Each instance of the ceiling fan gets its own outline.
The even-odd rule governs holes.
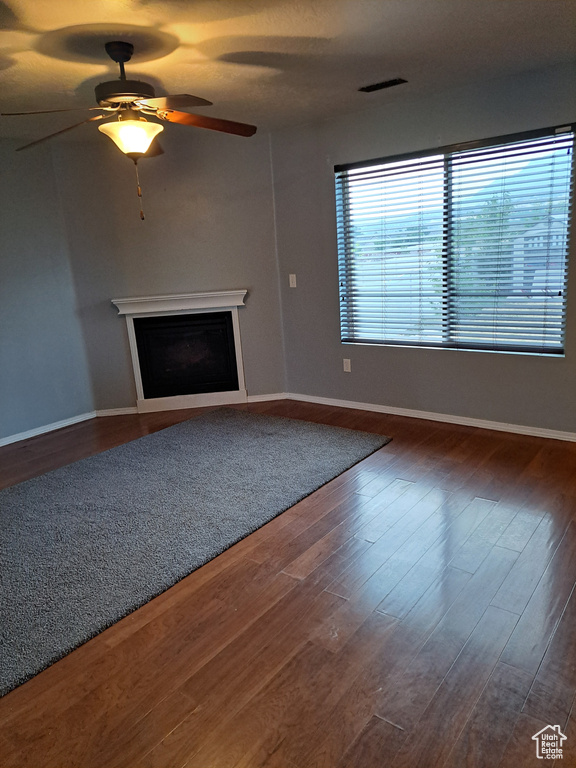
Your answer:
[[[100,113],[20,147],[17,151],[29,148],[89,122],[112,118],[109,122],[99,125],[99,130],[109,136],[123,152],[136,162],[140,157],[161,154],[162,150],[152,144],[155,136],[163,130],[163,125],[147,121],[144,115],[151,116],[159,120],[228,133],[246,137],[252,136],[258,130],[253,125],[179,111],[183,107],[211,106],[212,102],[187,94],[179,94],[156,97],[154,87],[146,82],[126,79],[124,64],[130,60],[135,47],[129,42],[113,41],[105,44],[105,49],[109,57],[120,66],[120,80],[102,82],[95,87],[95,95],[98,106],[83,108]],[[19,115],[77,111],[73,109],[51,109],[28,112],[9,112],[1,115]]]

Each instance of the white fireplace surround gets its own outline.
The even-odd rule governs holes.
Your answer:
[[[247,402],[238,313],[238,308],[243,306],[247,290],[234,290],[160,296],[153,296],[112,299],[112,303],[116,306],[120,315],[124,315],[126,319],[137,397],[137,412],[148,412]],[[133,319],[137,317],[165,316],[218,311],[230,311],[232,318],[239,388],[233,391],[145,399],[144,395]]]

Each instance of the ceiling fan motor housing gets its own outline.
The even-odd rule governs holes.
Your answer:
[[[108,81],[98,84],[95,89],[95,94],[98,104],[103,107],[115,107],[119,105],[133,102],[139,99],[143,99],[155,97],[155,90],[151,85],[142,81],[124,79],[120,80]]]
[[[110,58],[117,63],[124,63],[130,60],[134,51],[134,47],[132,43],[121,41],[110,41],[105,44],[105,49]]]

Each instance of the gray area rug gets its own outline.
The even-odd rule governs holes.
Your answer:
[[[143,604],[389,441],[387,437],[290,419],[262,416],[232,409],[219,409],[25,482],[0,492],[0,696],[12,689]]]

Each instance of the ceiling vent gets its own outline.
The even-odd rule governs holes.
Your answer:
[[[400,78],[394,78],[386,81],[365,86],[358,89],[361,92],[365,92],[369,93],[371,92],[396,86],[408,82],[404,79]]]

